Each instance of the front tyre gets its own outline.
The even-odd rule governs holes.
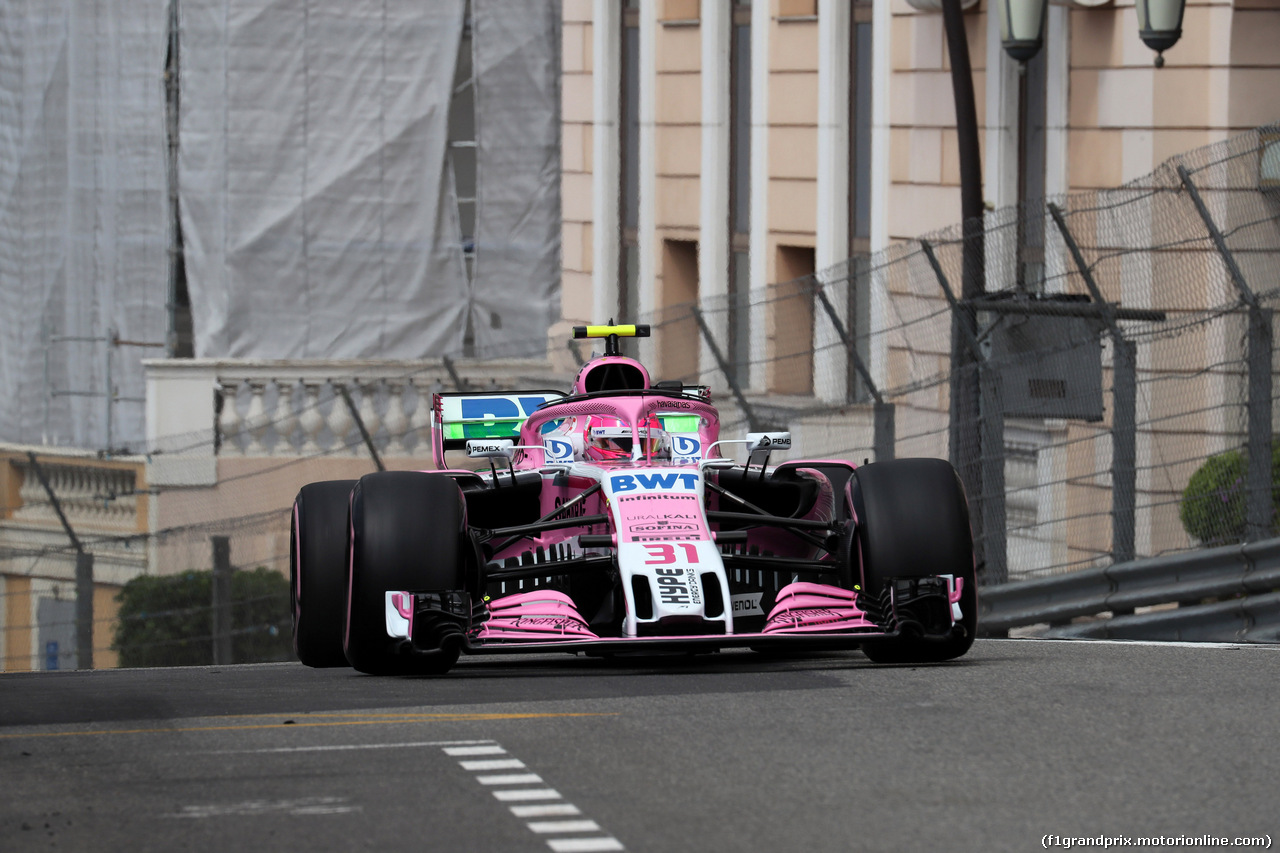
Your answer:
[[[362,478],[352,492],[348,606],[344,646],[347,659],[356,670],[371,674],[439,674],[447,671],[457,660],[460,650],[457,641],[427,652],[412,650],[407,642],[386,635],[386,591],[438,592],[465,589],[463,545],[466,517],[462,493],[452,478],[439,474],[399,471],[373,473]]]
[[[349,665],[343,650],[343,636],[346,610],[348,506],[354,479],[313,483],[302,487],[292,509],[290,551],[290,582],[294,649],[300,661],[308,666],[321,668]]]
[[[874,601],[885,602],[884,590],[892,580],[950,575],[963,581],[960,601],[961,619],[955,624],[963,629],[940,641],[905,635],[899,640],[864,644],[863,651],[873,661],[883,663],[941,662],[963,656],[973,644],[977,625],[977,592],[972,539],[966,499],[956,471],[943,459],[911,458],[868,464],[855,470],[851,489],[856,520],[850,558],[861,557],[863,589]]]

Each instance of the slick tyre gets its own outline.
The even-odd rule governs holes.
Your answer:
[[[908,458],[860,466],[853,474],[852,495],[857,522],[852,531],[850,561],[855,568],[860,554],[863,589],[876,600],[891,578],[910,578],[949,574],[963,581],[960,602],[962,633],[943,641],[906,638],[891,642],[865,644],[863,651],[873,661],[883,663],[911,663],[950,660],[965,654],[972,645],[977,626],[977,594],[972,539],[966,499],[958,477],[948,461],[929,458]]]
[[[464,553],[465,505],[460,490],[453,479],[444,475],[402,471],[367,474],[354,487],[351,504],[351,545],[349,571],[349,598],[344,644],[347,661],[360,672],[385,675],[442,674],[457,661],[460,649],[455,645],[428,653],[414,653],[386,633],[386,591],[399,590],[426,592],[464,589]]]
[[[354,480],[315,482],[301,488],[293,505],[290,546],[290,583],[294,650],[301,662],[314,668],[349,666],[343,650],[343,634],[346,608],[348,507]]]

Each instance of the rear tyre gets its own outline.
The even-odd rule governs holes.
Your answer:
[[[343,636],[346,605],[348,506],[354,480],[315,482],[303,487],[296,498],[292,513],[290,549],[290,581],[294,650],[303,664],[318,668],[349,665],[343,650]]]
[[[857,519],[848,553],[855,577],[860,554],[864,592],[878,602],[888,583],[893,578],[918,578],[949,574],[963,581],[960,603],[962,633],[939,642],[908,636],[892,642],[868,643],[862,649],[871,660],[882,663],[934,662],[956,658],[966,653],[972,645],[977,628],[977,594],[972,539],[966,499],[956,471],[944,459],[912,458],[870,464],[859,468],[853,473],[853,501]]]
[[[430,652],[414,652],[406,641],[390,638],[386,632],[386,591],[436,592],[465,589],[463,538],[465,527],[465,504],[460,490],[452,478],[437,474],[401,471],[368,474],[356,484],[351,501],[351,546],[349,572],[349,598],[344,645],[347,660],[357,670],[371,674],[443,674],[456,662],[460,651],[458,642]]]

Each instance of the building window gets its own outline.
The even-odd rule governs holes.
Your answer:
[[[659,335],[657,341],[657,374],[664,379],[678,379],[688,382],[698,382],[700,337],[698,326],[688,305],[697,303],[699,298],[698,242],[668,239],[663,241],[660,307],[657,316]]]
[[[814,301],[811,281],[815,270],[815,250],[811,247],[781,245],[777,250],[776,266],[779,283],[770,292],[769,335],[771,342],[768,382],[769,391],[780,394],[809,394],[813,392],[813,361],[812,332],[814,325]]]
[[[639,0],[627,0],[622,15],[620,78],[620,122],[619,257],[617,318],[622,323],[635,323],[638,313],[639,271],[639,247],[638,234],[640,201],[639,156],[640,125],[639,116],[639,89],[640,67],[639,40]],[[623,344],[627,349],[634,345],[629,339]]]
[[[749,261],[751,118],[751,0],[734,0],[731,25],[730,60],[729,224],[730,242],[729,252],[730,264],[728,283],[728,348],[731,374],[734,381],[744,381],[748,376],[751,357],[750,338],[750,265]]]

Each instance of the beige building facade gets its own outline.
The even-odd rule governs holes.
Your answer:
[[[642,318],[666,324],[647,348],[663,375],[705,375],[712,366],[705,344],[699,348],[692,318],[677,319],[670,307],[698,301],[731,363],[738,354],[742,385],[760,392],[824,393],[803,371],[766,368],[791,345],[775,330],[807,319],[734,309],[744,293],[824,269],[856,253],[873,251],[960,222],[959,168],[950,65],[937,0],[565,0],[563,7],[563,317],[568,321]],[[1168,157],[1280,118],[1280,1],[1187,2],[1182,38],[1157,69],[1153,52],[1140,41],[1135,8],[1125,0],[1051,3],[1043,48],[1024,71],[1026,96],[1020,99],[1020,68],[1002,50],[995,10],[982,0],[964,11],[982,146],[984,197],[989,209],[1082,190],[1111,188],[1148,173]],[[864,304],[841,307],[861,332],[886,325],[883,308],[867,297]],[[830,329],[811,320],[819,347]]]

